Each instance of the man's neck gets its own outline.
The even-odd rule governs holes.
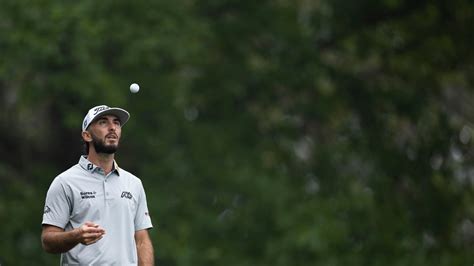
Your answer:
[[[94,164],[98,166],[103,169],[106,175],[111,172],[113,168],[114,158],[114,154],[97,153],[93,152],[89,152],[88,157],[87,159]]]

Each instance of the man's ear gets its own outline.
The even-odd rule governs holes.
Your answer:
[[[90,132],[86,131],[84,131],[80,134],[82,134],[82,137],[85,142],[90,142],[92,141],[92,137]]]

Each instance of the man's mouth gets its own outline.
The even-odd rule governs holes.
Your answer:
[[[108,134],[110,135],[106,135],[106,139],[118,139],[118,136],[115,134]]]

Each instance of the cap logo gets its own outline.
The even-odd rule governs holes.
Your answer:
[[[95,111],[93,115],[95,115],[100,112],[106,110],[110,108],[107,106],[100,106],[94,109],[94,111]]]

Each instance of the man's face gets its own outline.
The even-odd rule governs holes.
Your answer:
[[[116,152],[118,148],[121,135],[121,125],[120,121],[116,116],[110,115],[104,115],[93,122],[90,126],[88,131],[90,132],[92,139],[91,145],[93,145],[97,153],[101,153],[112,154]]]

